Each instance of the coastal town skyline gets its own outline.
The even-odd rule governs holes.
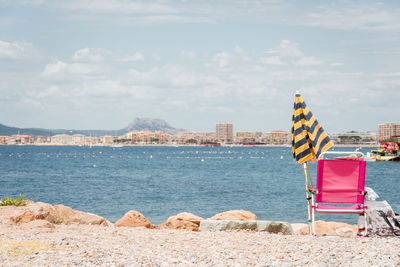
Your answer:
[[[376,125],[385,122],[397,122],[400,111],[400,71],[398,64],[400,57],[400,4],[392,1],[332,1],[328,3],[281,1],[181,1],[177,0],[157,1],[127,1],[123,0],[103,1],[74,0],[66,2],[41,0],[29,1],[2,0],[0,4],[0,94],[0,123],[16,127],[87,129],[121,129],[133,116],[164,119],[176,127],[198,131],[212,131],[215,123],[222,121],[232,122],[238,131],[256,131],[289,130],[295,92],[299,90],[310,109],[327,132],[354,130],[376,131]]]
[[[44,136],[37,133],[33,135],[29,134],[19,134],[1,135],[3,130],[0,124],[0,145],[65,145],[94,146],[147,145],[206,145],[211,146],[230,145],[280,145],[289,146],[292,141],[292,136],[290,131],[275,130],[265,133],[258,131],[234,131],[234,124],[227,122],[223,122],[217,123],[213,132],[192,132],[181,129],[176,129],[164,122],[158,125],[165,128],[156,127],[150,123],[147,125],[137,125],[131,124],[118,134],[111,135],[104,132],[97,132],[96,135],[86,135],[81,132],[77,131],[58,130],[58,133],[52,133],[48,132]],[[352,131],[333,133],[330,134],[330,138],[338,145],[364,145],[373,146],[386,140],[397,140],[400,136],[400,123],[380,123],[378,133],[366,131]],[[134,122],[141,122],[138,118]]]
[[[232,128],[231,132],[269,132],[260,130],[251,131],[248,129],[241,130],[240,126],[238,131],[236,124],[233,128],[234,123],[226,121],[215,122],[213,130],[209,131],[203,129],[196,131],[192,129],[185,129],[176,127],[165,120],[156,118],[140,118],[136,117],[133,121],[118,129],[106,130],[105,128],[93,129],[70,129],[63,127],[56,129],[47,129],[36,127],[26,128],[28,127],[14,127],[11,125],[5,125],[0,122],[0,134],[5,131],[16,131],[37,130],[50,133],[51,134],[81,132],[86,132],[90,133],[92,131],[95,136],[100,135],[95,131],[104,132],[108,134],[113,133],[117,137],[119,132],[138,131],[144,130],[147,131],[160,131],[168,133],[191,132],[216,132],[220,124],[230,124]],[[380,128],[384,127],[386,132],[395,132],[395,135],[400,135],[400,122],[383,122],[376,126],[374,130],[369,131],[364,129],[359,130],[353,129],[346,129],[342,131],[330,132],[334,134],[348,132],[373,132],[379,134],[384,130]],[[269,131],[290,131],[290,129],[273,129]],[[39,134],[33,134],[36,135],[43,135],[43,133]]]

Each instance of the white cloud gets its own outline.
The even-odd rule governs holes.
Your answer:
[[[305,56],[303,52],[298,48],[298,43],[293,43],[288,40],[282,40],[278,48],[270,49],[265,52],[268,56],[262,59],[263,64],[274,65],[287,65],[308,66],[313,66],[323,64],[323,61],[314,57],[309,56]]]
[[[52,63],[46,65],[45,68],[42,73],[42,76],[49,76],[54,74],[59,73],[63,71],[67,68],[67,64],[61,61],[56,61],[58,62],[50,64]]]
[[[243,53],[243,49],[237,45],[236,47],[235,45],[234,52],[239,54]]]
[[[374,74],[374,76],[381,77],[400,77],[400,72],[389,72],[387,73],[378,73]]]
[[[295,64],[299,65],[300,66],[313,66],[323,64],[323,61],[321,60],[319,60],[313,57],[301,57]]]
[[[271,56],[273,57],[268,57],[264,59],[263,58],[263,63],[270,65],[282,65],[286,64],[282,62],[279,56]]]
[[[162,65],[164,66],[154,67],[147,71],[141,71],[134,69],[130,69],[128,73],[129,75],[128,79],[129,83],[137,85],[144,85],[157,87],[162,88],[169,88],[170,90],[174,90],[170,88],[186,88],[194,86],[197,84],[201,83],[201,79],[199,77],[200,74],[187,70],[181,66],[177,65]]]
[[[51,63],[47,64],[41,74],[42,77],[60,77],[64,78],[69,75],[85,75],[96,74],[100,73],[102,68],[98,65],[79,63],[67,63],[60,61],[55,62],[57,63]]]
[[[105,0],[98,0],[94,2],[89,0],[72,0],[67,2],[63,1],[56,1],[55,3],[49,4],[56,6],[67,9],[78,11],[83,11],[93,13],[102,13],[107,14],[111,13],[124,14],[139,14],[143,13],[158,14],[171,14],[178,13],[178,10],[174,7],[168,4],[168,2],[158,1],[147,1],[141,2],[137,1],[115,0],[111,1]]]
[[[152,55],[152,59],[156,61],[160,61],[161,60],[161,56],[160,55],[155,53],[155,54]]]
[[[122,57],[121,61],[133,62],[138,61],[143,61],[144,59],[144,55],[138,52],[137,52],[133,55]]]
[[[100,62],[105,60],[105,58],[112,56],[111,52],[105,49],[91,48],[84,48],[75,52],[75,53],[72,57],[74,61],[85,61]]]
[[[298,48],[298,44],[296,43],[292,43],[288,40],[282,40],[279,47],[278,54],[281,56],[279,57],[290,59],[297,59],[302,57],[303,56],[303,52]]]
[[[320,59],[311,54],[307,55],[300,49],[300,45],[284,39],[280,44],[264,53],[250,52],[242,48],[238,48],[204,56],[194,56],[188,51],[177,52],[177,56],[190,56],[191,60],[178,60],[179,64],[165,64],[158,61],[146,62],[146,64],[126,64],[121,62],[126,56],[110,50],[84,48],[77,51],[67,60],[51,62],[44,66],[37,85],[33,88],[29,86],[31,102],[26,101],[26,91],[17,91],[13,97],[24,101],[35,109],[40,107],[45,110],[51,106],[54,113],[64,105],[88,114],[94,109],[107,110],[110,114],[140,111],[144,113],[151,112],[185,114],[203,112],[202,116],[222,117],[229,113],[234,117],[247,116],[259,116],[259,114],[274,114],[272,110],[282,112],[281,116],[286,116],[285,112],[290,113],[291,109],[283,111],[287,106],[291,106],[292,96],[299,88],[307,97],[306,101],[313,104],[319,118],[332,116],[326,110],[334,107],[341,114],[352,106],[362,110],[371,105],[376,97],[382,97],[382,94],[397,96],[400,74],[395,71],[390,72],[366,73],[361,71],[347,72],[342,68],[338,71],[337,64],[322,64],[326,59]],[[14,87],[0,81],[0,88]]]
[[[32,44],[23,42],[9,42],[1,41],[0,39],[0,58],[17,60],[33,58],[38,56],[38,51],[34,47]]]
[[[75,52],[72,58],[74,61],[81,62],[96,62],[98,63],[106,61],[117,61],[128,62],[143,61],[144,59],[144,55],[138,52],[137,52],[132,55],[121,55],[117,53],[109,51],[109,50],[101,48],[84,48]]]
[[[315,10],[312,11],[305,16],[305,25],[317,27],[347,30],[380,31],[393,30],[400,30],[400,8],[396,5],[392,7],[386,3],[379,2],[370,4],[364,3],[354,3],[350,2],[348,3],[336,3],[328,5],[320,6]]]
[[[229,53],[225,52],[219,52],[221,53],[217,53],[213,58],[213,60],[220,68],[224,68],[228,66],[230,61],[231,55]]]
[[[196,53],[192,51],[183,50],[185,51],[181,51],[181,56],[183,59],[192,60],[196,58]]]

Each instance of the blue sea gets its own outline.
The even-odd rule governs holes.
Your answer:
[[[307,223],[307,212],[304,185],[304,178],[301,165],[293,161],[290,147],[123,147],[119,148],[105,147],[43,146],[0,146],[0,197],[17,197],[20,193],[29,199],[55,204],[63,204],[79,210],[97,214],[114,222],[120,218],[129,210],[137,210],[155,224],[163,223],[168,217],[185,211],[206,218],[227,210],[242,209],[255,213],[260,220],[274,220]],[[367,162],[366,185],[374,189],[380,196],[379,200],[387,200],[396,212],[400,212],[400,162]],[[317,219],[331,220],[357,223],[356,215],[318,215]],[[316,163],[310,163],[312,177],[315,179]],[[335,149],[352,151],[356,148]],[[371,148],[363,148],[365,154]]]

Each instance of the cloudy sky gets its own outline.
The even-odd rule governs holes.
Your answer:
[[[123,0],[0,0],[0,123],[10,126],[27,127],[87,129],[121,129],[136,117],[162,118],[175,127],[196,131],[214,131],[216,123],[226,121],[234,123],[234,131],[252,131],[289,130],[295,91],[299,90],[313,113],[328,132],[347,130],[377,130],[378,123],[387,122],[400,122],[400,1],[357,1],[199,0],[149,0],[145,1]]]

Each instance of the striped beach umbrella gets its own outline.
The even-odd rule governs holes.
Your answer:
[[[304,163],[310,160],[313,161],[323,152],[329,149],[334,144],[318,122],[303,100],[299,92],[296,92],[292,120],[292,146],[294,159],[299,163]]]

